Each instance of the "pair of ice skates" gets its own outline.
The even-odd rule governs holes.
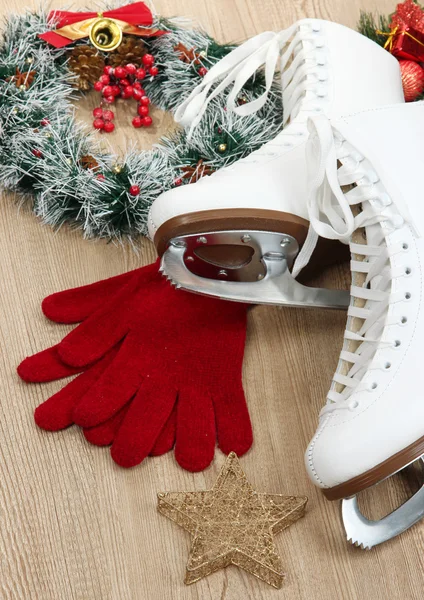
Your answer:
[[[420,359],[424,335],[423,278],[424,244],[420,233],[424,226],[424,207],[421,197],[421,147],[424,136],[424,103],[405,104],[397,59],[366,38],[338,24],[307,18],[279,33],[266,32],[246,42],[215,65],[176,113],[176,119],[184,125],[195,128],[210,100],[229,86],[228,108],[243,116],[259,109],[266,100],[267,92],[257,100],[237,107],[236,99],[245,82],[264,64],[268,92],[277,66],[281,70],[285,128],[276,138],[243,160],[189,186],[180,187],[163,194],[151,208],[148,227],[167,276],[184,289],[234,300],[295,306],[348,307],[348,319],[338,366],[315,434],[305,454],[308,474],[329,500],[343,499],[342,512],[348,539],[365,547],[376,545],[404,531],[424,515],[424,487],[392,514],[378,521],[369,521],[360,513],[355,499],[358,493],[397,472],[424,454],[424,406]],[[351,293],[308,288],[297,282],[296,275],[314,259],[315,270],[341,252],[333,246],[328,257],[318,247],[321,238],[350,244],[352,281]]]

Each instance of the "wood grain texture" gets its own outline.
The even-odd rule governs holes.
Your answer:
[[[187,588],[182,582],[190,542],[187,534],[156,512],[156,491],[202,489],[212,486],[224,458],[218,451],[213,465],[202,474],[188,474],[176,465],[172,454],[149,460],[133,470],[122,470],[111,461],[108,450],[91,447],[75,427],[58,434],[44,433],[34,426],[32,411],[39,403],[62,384],[28,386],[19,380],[14,370],[23,357],[60,340],[68,328],[49,323],[40,313],[41,298],[57,290],[92,282],[153,261],[153,247],[146,241],[138,257],[131,249],[82,240],[80,233],[64,228],[56,233],[40,225],[25,207],[18,210],[15,197],[1,196],[0,251],[0,599],[9,600],[265,600],[283,597],[288,600],[419,599],[424,597],[423,523],[397,539],[367,553],[347,545],[343,537],[337,503],[328,503],[308,480],[303,467],[303,452],[313,432],[337,360],[345,322],[344,314],[256,307],[250,311],[248,337],[244,367],[244,381],[254,428],[255,444],[241,462],[251,482],[262,491],[310,496],[306,517],[275,539],[287,570],[287,580],[279,593],[236,568],[229,568]],[[388,12],[394,8],[393,0],[157,0],[156,9],[160,14],[192,16],[221,41],[240,40],[266,29],[281,29],[303,16],[329,18],[354,27],[362,7]],[[142,134],[130,127],[130,117],[119,110],[117,132],[107,140],[124,149],[127,137],[146,149],[173,123],[169,116],[157,114],[155,128]],[[369,493],[364,500],[366,510],[382,511],[400,499],[408,486],[400,482]],[[347,268],[334,268],[321,276],[320,281],[332,286],[347,280]],[[23,11],[29,0],[1,0],[0,13]],[[87,121],[96,98],[90,97],[79,104],[79,117]]]

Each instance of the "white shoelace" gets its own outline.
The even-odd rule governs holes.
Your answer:
[[[212,67],[201,82],[178,108],[175,114],[176,122],[190,128],[189,133],[195,128],[202,118],[210,101],[231,84],[234,84],[227,97],[227,109],[239,115],[245,116],[254,113],[264,106],[270,92],[276,72],[280,67],[282,74],[284,117],[284,123],[296,116],[301,108],[313,112],[317,110],[317,98],[320,94],[320,81],[325,81],[325,75],[319,67],[323,67],[324,62],[316,57],[316,49],[322,46],[322,38],[318,35],[319,25],[311,21],[307,24],[300,22],[281,32],[265,32],[254,37],[235,49]],[[244,85],[262,66],[265,66],[265,88],[261,96],[245,104],[237,105],[237,99]],[[310,49],[306,49],[303,42],[309,42]],[[313,92],[310,98],[306,98],[309,91]],[[288,44],[286,50],[281,55],[283,48]],[[315,74],[311,81],[308,75]],[[299,135],[291,130],[291,135]]]
[[[387,244],[385,232],[402,227],[405,222],[412,224],[407,208],[393,203],[387,194],[377,190],[378,176],[369,169],[364,167],[364,157],[352,149],[338,133],[334,132],[328,119],[323,116],[317,116],[310,121],[310,135],[307,151],[308,168],[313,179],[308,204],[311,227],[308,240],[299,256],[301,263],[307,264],[319,236],[349,242],[351,253],[362,256],[363,260],[351,260],[352,280],[351,297],[362,301],[363,307],[351,303],[348,312],[348,325],[355,318],[360,319],[361,326],[357,332],[346,329],[344,336],[346,342],[339,358],[352,366],[345,375],[336,372],[326,405],[320,414],[326,414],[340,408],[356,408],[347,401],[353,392],[374,388],[376,384],[363,382],[363,377],[369,370],[377,349],[392,347],[394,342],[382,340],[384,327],[400,322],[399,317],[388,317],[388,305],[405,300],[404,292],[392,292],[392,280],[405,275],[405,268],[392,268],[389,258],[404,250],[401,243]],[[363,227],[367,228],[367,244],[350,243],[352,233]],[[379,369],[389,368],[391,363],[374,361],[372,368]],[[355,274],[361,274],[365,279],[363,285],[355,285]],[[357,348],[352,352],[346,348],[350,342],[356,342]],[[355,216],[351,208],[359,205],[362,210]],[[357,185],[345,193],[341,188],[352,184]],[[344,387],[340,393],[335,388],[337,384]],[[338,167],[338,160],[342,166]]]

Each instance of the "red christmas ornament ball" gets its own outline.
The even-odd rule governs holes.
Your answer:
[[[142,121],[141,117],[138,116],[133,118],[132,123],[133,127],[138,128],[142,127]]]
[[[125,77],[127,74],[127,72],[125,68],[121,66],[119,66],[115,68],[114,76],[119,79],[125,78]]]
[[[183,181],[182,178],[177,178],[176,180],[175,178],[174,184],[175,186],[179,186],[182,185]]]
[[[153,121],[151,117],[150,116],[146,116],[142,118],[142,123],[144,127],[149,127],[151,126]]]
[[[100,180],[98,181],[103,181],[105,180],[105,176],[102,174],[97,174],[96,177],[96,179]]]
[[[133,75],[136,73],[137,69],[137,68],[134,64],[130,63],[128,64],[127,64],[125,68],[128,74]]]
[[[401,71],[402,82],[405,99],[406,102],[410,102],[416,100],[424,90],[424,69],[417,63],[411,60],[400,60],[399,63]]]
[[[93,110],[93,116],[96,118],[102,118],[103,116],[103,109],[99,107],[98,107]]]
[[[102,83],[99,81],[97,81],[94,85],[94,87],[95,91],[99,91],[98,92],[102,91],[103,87],[104,87]]]
[[[137,110],[138,114],[142,117],[144,117],[148,115],[149,113],[149,106],[140,105]]]
[[[42,151],[39,149],[32,149],[31,151],[34,156],[38,158],[42,158]]]
[[[111,133],[115,128],[115,126],[113,122],[111,121],[105,121],[104,126],[104,131],[107,133]]]
[[[140,187],[137,185],[132,185],[129,189],[129,191],[130,195],[135,196],[137,196],[140,192]]]
[[[103,117],[105,121],[111,121],[113,120],[115,116],[113,112],[114,111],[109,110],[105,110],[103,113]]]
[[[150,67],[153,65],[154,61],[155,60],[153,55],[149,54],[145,54],[142,58],[142,62],[146,67]]]
[[[41,125],[44,126],[44,127],[49,125],[50,123],[49,119],[45,118],[43,118],[40,122]]]
[[[93,125],[95,129],[101,130],[104,128],[105,124],[105,123],[102,118],[97,118],[93,121]]]
[[[208,72],[206,68],[204,67],[200,67],[198,70],[198,74],[202,77],[204,77],[207,73]]]

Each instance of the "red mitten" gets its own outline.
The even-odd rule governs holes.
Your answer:
[[[127,466],[138,464],[149,453],[157,454],[169,450],[176,436],[175,457],[183,467],[193,471],[205,468],[213,458],[216,435],[220,448],[227,453],[232,450],[240,454],[246,453],[252,442],[251,427],[241,383],[241,370],[245,338],[246,306],[194,295],[173,289],[160,275],[156,264],[110,280],[53,295],[44,302],[43,309],[47,315],[60,322],[73,322],[86,318],[84,322],[66,337],[58,346],[25,360],[19,367],[19,373],[26,380],[46,381],[88,368],[85,372],[36,410],[36,421],[48,430],[64,427],[74,421],[84,427],[86,438],[95,443],[112,443],[112,457],[120,464]],[[105,302],[108,287],[112,297]],[[99,301],[102,306],[90,315]],[[62,362],[72,366],[69,371]]]

